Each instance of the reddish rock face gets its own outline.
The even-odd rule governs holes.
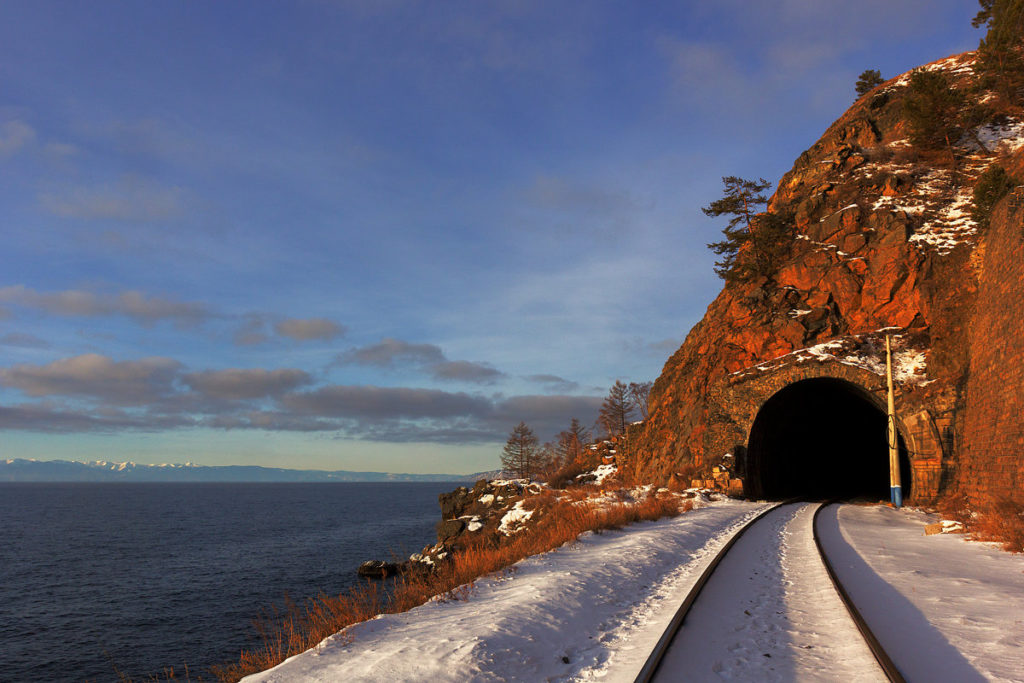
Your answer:
[[[793,216],[794,238],[778,270],[750,280],[727,284],[664,367],[650,394],[650,419],[631,436],[630,458],[625,469],[636,480],[663,483],[695,464],[708,462],[747,443],[750,418],[767,398],[761,389],[745,392],[744,370],[831,340],[854,340],[869,345],[868,335],[884,328],[898,328],[902,339],[928,359],[925,374],[899,382],[900,428],[920,436],[913,452],[915,471],[930,472],[953,466],[959,453],[958,426],[965,409],[964,389],[971,365],[966,333],[975,314],[979,274],[984,272],[983,247],[987,238],[969,217],[971,187],[986,166],[997,161],[1007,169],[1024,168],[1024,124],[1004,126],[991,154],[971,153],[965,141],[959,187],[941,163],[911,149],[902,112],[908,80],[904,75],[862,97],[796,163],[780,181],[768,209],[776,214]],[[944,71],[958,89],[974,84],[972,52],[926,66]],[[794,363],[807,363],[797,354],[777,368],[758,371],[762,387],[772,385],[765,377]],[[990,231],[1003,231],[1001,215],[997,213]],[[918,493],[933,495],[938,484],[922,486]],[[865,382],[880,377],[872,364]]]

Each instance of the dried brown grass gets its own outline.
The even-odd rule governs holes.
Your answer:
[[[1011,552],[1024,552],[1024,501],[1018,496],[1004,496],[989,504],[976,515],[967,526],[978,540],[1000,542],[1004,549]]]
[[[954,491],[946,494],[936,503],[936,510],[945,518],[962,522],[969,533],[977,540],[1000,543],[1005,550],[1012,552],[1024,552],[1024,494],[1013,491],[994,496],[994,501],[982,504],[972,511],[968,498],[962,492]]]
[[[542,511],[536,524],[518,534],[500,541],[492,537],[475,539],[432,572],[416,572],[397,577],[391,590],[385,590],[377,583],[366,582],[346,595],[330,596],[322,594],[301,604],[286,601],[284,608],[264,615],[256,623],[262,644],[251,650],[242,652],[238,662],[215,667],[211,671],[217,681],[236,681],[246,675],[267,669],[294,655],[314,647],[324,639],[352,625],[369,619],[379,614],[403,612],[432,600],[467,600],[473,595],[475,579],[506,569],[525,557],[548,551],[574,541],[584,532],[617,529],[638,521],[674,516],[693,507],[689,501],[682,504],[676,496],[651,496],[638,503],[601,506],[575,505],[552,494],[532,497],[530,507]]]
[[[550,487],[554,489],[563,489],[571,485],[576,484],[576,477],[597,467],[589,463],[579,462],[570,462],[559,469],[549,478],[547,482]]]

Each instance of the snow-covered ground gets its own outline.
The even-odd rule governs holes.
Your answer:
[[[701,593],[662,662],[655,680],[836,681],[886,681],[885,677],[838,596],[816,551],[811,526],[816,503],[789,504],[774,511],[739,539]]]
[[[584,535],[577,543],[519,562],[513,572],[479,581],[468,601],[432,602],[403,614],[381,616],[325,640],[320,646],[244,681],[509,681],[632,680],[691,586],[715,553],[742,524],[766,505],[725,499],[671,519],[637,524],[620,531]],[[953,535],[924,536],[923,525],[936,519],[916,511],[845,505],[823,513],[826,547],[835,555],[839,570],[884,644],[895,643],[892,655],[911,680],[1024,680],[1024,558]],[[708,588],[695,607],[707,610],[716,624],[729,624],[725,656],[709,662],[705,655],[684,658],[685,680],[881,680],[824,582],[824,573],[815,560],[809,532],[811,506],[790,506],[770,516],[771,522],[746,550],[738,543],[750,581],[762,597],[739,609],[727,590],[718,597]],[[705,629],[700,633],[709,653],[717,636]],[[906,664],[908,653],[924,665]]]
[[[326,639],[318,648],[293,658],[268,671],[243,679],[248,683],[260,681],[511,681],[632,680],[693,583],[734,530],[765,506],[754,503],[723,501],[685,513],[677,518],[635,524],[622,531],[586,534],[576,543],[517,563],[514,573],[477,582],[475,593],[466,601],[430,603],[401,614],[381,616]]]
[[[923,535],[922,527],[936,518],[913,510],[896,510],[883,506],[843,506],[822,512],[823,542],[836,570],[862,614],[908,681],[1024,681],[1024,556],[1005,553],[994,544],[973,542],[958,534]]]

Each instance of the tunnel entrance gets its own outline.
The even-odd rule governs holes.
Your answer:
[[[819,499],[837,497],[847,498],[862,497],[874,500],[888,500],[890,495],[886,414],[867,391],[847,381],[830,378],[816,378],[796,382],[777,392],[761,407],[752,426],[746,456],[746,490],[753,497],[775,499],[806,497]],[[900,466],[904,500],[910,497],[911,473],[903,437],[899,436]]]

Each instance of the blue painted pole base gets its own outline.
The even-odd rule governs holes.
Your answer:
[[[898,508],[902,507],[902,490],[901,486],[891,486],[891,502],[893,506]]]

